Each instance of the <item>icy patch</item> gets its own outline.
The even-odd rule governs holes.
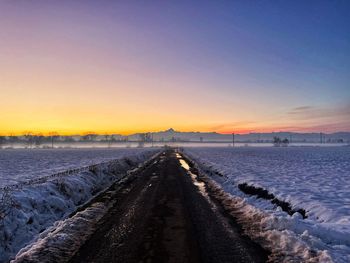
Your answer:
[[[274,252],[276,262],[333,262],[350,262],[350,211],[349,206],[350,190],[350,150],[345,148],[296,148],[290,149],[278,149],[272,148],[258,149],[252,148],[248,149],[186,148],[185,153],[197,163],[202,173],[207,174],[214,180],[217,188],[221,190],[231,212],[241,221],[249,235]],[[306,210],[306,220],[300,213],[294,213],[291,217],[279,207],[267,200],[244,194],[237,186],[245,183],[266,190],[277,198],[289,203],[294,211],[301,209]]]

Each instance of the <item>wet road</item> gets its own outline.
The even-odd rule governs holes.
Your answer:
[[[191,171],[189,163],[173,150],[167,150],[148,166],[130,179],[112,198],[116,199],[116,204],[100,222],[97,230],[81,248],[71,260],[71,262],[265,262],[268,254],[259,246],[240,234],[240,229],[233,220],[223,213],[220,204],[215,203],[206,192],[206,185],[198,180],[196,174]]]

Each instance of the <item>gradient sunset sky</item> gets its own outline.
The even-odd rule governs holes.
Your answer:
[[[0,134],[19,134],[26,131],[45,133],[55,131],[65,134],[83,133],[88,131],[126,134],[134,132],[163,130],[171,127],[180,131],[255,132],[284,131],[312,131],[321,132],[350,131],[350,1],[128,1],[14,1],[0,1]]]

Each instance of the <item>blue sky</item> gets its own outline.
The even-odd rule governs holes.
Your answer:
[[[0,36],[3,40],[0,47],[4,59],[0,61],[2,98],[2,107],[7,109],[2,117],[2,132],[26,130],[76,132],[97,128],[102,131],[128,132],[173,127],[179,130],[215,130],[220,132],[241,131],[273,131],[277,130],[314,131],[322,130],[329,131],[350,130],[350,25],[350,2],[346,1],[148,1],[61,1],[57,2],[37,1],[7,1],[0,3]],[[21,117],[20,125],[13,123]],[[23,111],[32,113],[23,117]],[[18,91],[23,91],[23,96],[18,96]],[[58,94],[53,100],[52,93]],[[100,122],[95,120],[103,116]]]

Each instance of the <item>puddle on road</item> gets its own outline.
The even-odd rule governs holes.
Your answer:
[[[179,159],[179,161],[182,167],[188,171],[190,171],[190,167],[185,160],[181,159]]]
[[[189,165],[182,157],[179,153],[176,153],[176,156],[180,163],[180,164],[187,172],[191,177],[193,183],[198,189],[201,194],[206,197],[208,196],[208,192],[207,194],[205,183],[198,180],[198,176],[190,171],[190,167]]]
[[[237,228],[232,228],[231,222],[226,215],[223,214],[221,209],[208,193],[206,184],[198,179],[198,175],[194,173],[192,173],[189,165],[186,161],[182,156],[181,154],[176,153],[176,156],[179,161],[181,165],[187,172],[191,177],[193,184],[197,187],[198,191],[208,202],[211,208],[218,218],[223,225],[225,229],[235,237],[239,236]]]

